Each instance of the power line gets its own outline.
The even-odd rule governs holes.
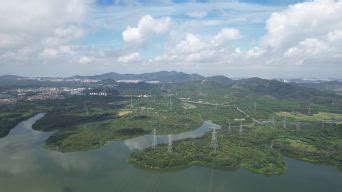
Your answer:
[[[243,132],[243,128],[242,121],[240,121],[239,132],[240,136]]]
[[[275,115],[272,115],[272,121],[271,119],[272,125],[275,129]]]
[[[131,94],[130,103],[130,108],[133,109],[133,96]]]
[[[157,142],[156,133],[156,129],[153,129],[153,137],[152,144],[152,148],[155,149]]]
[[[231,133],[231,124],[232,123],[228,122],[228,132]]]
[[[172,95],[169,95],[169,106],[171,111],[172,109],[172,97],[171,99]]]
[[[169,152],[169,153],[173,151],[172,140],[172,135],[168,135],[168,148],[167,152]]]
[[[214,150],[215,153],[218,147],[218,143],[217,138],[216,130],[215,126],[212,130],[212,136],[210,145]]]

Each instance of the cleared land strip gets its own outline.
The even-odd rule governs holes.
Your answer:
[[[247,113],[235,105],[231,105],[223,104],[213,103],[197,101],[182,100],[183,102],[188,103],[196,104],[207,105],[215,106],[228,107],[233,107],[238,111],[244,115],[247,117],[245,118],[249,118],[254,122],[258,124],[263,124],[262,122],[252,117]]]

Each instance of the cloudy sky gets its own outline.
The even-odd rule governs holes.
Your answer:
[[[342,1],[324,0],[305,1],[293,0],[233,0],[229,1],[217,0],[76,0],[0,0],[0,74],[11,74],[33,76],[52,76],[89,75],[109,72],[130,73],[152,72],[163,70],[172,70],[209,75],[224,75],[232,77],[247,77],[256,76],[268,78],[282,77],[287,78],[301,77],[310,78],[342,78]]]

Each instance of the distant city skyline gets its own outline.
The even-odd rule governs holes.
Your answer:
[[[141,73],[161,71],[176,71],[188,73],[197,73],[205,76],[220,75],[231,77],[294,78],[342,78],[342,1],[326,0],[303,1],[293,0],[278,1],[274,0],[233,0],[229,1],[209,0],[186,1],[181,0],[50,0],[0,1],[0,75],[9,74],[27,76],[67,77],[74,75],[93,75],[111,72],[124,73]]]

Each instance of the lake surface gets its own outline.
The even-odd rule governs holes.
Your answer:
[[[290,192],[314,192],[319,191],[340,192],[342,188],[342,173],[332,166],[313,164],[286,158],[288,169],[283,175],[268,177],[263,175],[251,173],[243,169],[232,171],[216,170],[208,168],[195,166],[174,172],[159,172],[140,169],[128,164],[127,160],[129,154],[140,146],[145,147],[149,145],[152,136],[140,137],[123,141],[112,142],[98,149],[84,152],[62,153],[44,149],[42,145],[44,141],[51,133],[39,132],[31,129],[32,124],[44,115],[40,114],[18,124],[7,137],[0,139],[0,192],[108,192],[140,192],[181,192],[185,191],[206,192],[214,191],[219,192]],[[214,125],[207,121],[203,126],[193,132],[174,135],[174,139],[201,135]],[[161,136],[158,140],[166,143],[166,136]]]

